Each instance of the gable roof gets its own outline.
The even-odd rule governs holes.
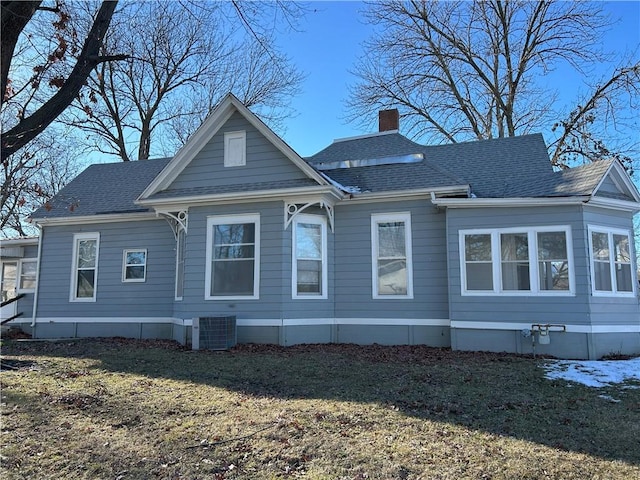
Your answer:
[[[228,93],[225,97],[208,116],[202,124],[183,146],[179,149],[177,153],[160,173],[139,196],[139,200],[147,199],[161,191],[170,187],[171,183],[195,157],[206,144],[218,131],[236,110],[240,114],[264,136],[287,158],[318,185],[325,185],[330,184],[318,172],[309,165],[287,144],[232,94]]]
[[[48,207],[40,207],[29,216],[33,220],[37,220],[70,217],[76,217],[151,212],[149,208],[141,206],[134,202],[141,193],[169,162],[169,158],[91,165],[67,185],[52,199],[48,203]]]

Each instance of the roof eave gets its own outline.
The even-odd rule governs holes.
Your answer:
[[[28,218],[28,221],[39,226],[60,225],[76,225],[83,224],[106,223],[129,221],[135,221],[152,220],[157,218],[155,212],[129,212],[127,213],[101,214],[79,216]]]
[[[185,208],[205,204],[228,203],[232,202],[241,203],[253,202],[261,200],[278,200],[290,197],[297,197],[313,195],[324,195],[334,202],[342,199],[345,195],[336,188],[331,186],[322,186],[317,186],[282,189],[264,190],[260,190],[249,192],[239,192],[215,194],[184,196],[154,199],[141,199],[136,201],[137,204],[156,208],[165,208],[169,206],[179,205]]]
[[[439,195],[443,195],[447,194],[451,195],[460,194],[469,196],[470,192],[470,185],[454,185],[452,186],[436,187],[415,189],[397,190],[377,192],[364,192],[351,194],[348,198],[348,202],[384,200],[397,199],[399,200],[414,197],[418,198],[427,197],[432,197],[432,194]]]
[[[627,211],[635,213],[640,211],[640,201],[630,201],[610,198],[597,196],[592,196],[588,203],[589,205],[619,210]]]
[[[574,197],[538,197],[506,198],[439,198],[432,199],[432,203],[438,206],[442,206],[450,208],[470,208],[493,207],[509,207],[532,206],[576,205],[589,202],[590,196],[576,196]]]

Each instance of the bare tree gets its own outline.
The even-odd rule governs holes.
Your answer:
[[[613,106],[623,98],[628,102],[637,102],[640,65],[636,62],[615,70],[609,78],[604,80],[571,112],[563,114],[557,110],[557,95],[538,81],[562,63],[586,75],[590,66],[607,61],[599,48],[600,36],[608,21],[598,4],[583,2],[493,0],[469,2],[403,1],[376,1],[366,13],[368,20],[377,27],[376,34],[365,46],[366,55],[353,71],[360,80],[351,90],[351,119],[360,119],[380,108],[399,107],[410,135],[438,142],[451,142],[518,135],[550,127],[555,123],[558,136],[551,145],[550,155],[555,165],[561,166],[577,157],[589,161],[616,154],[613,147],[608,148],[595,126],[602,128],[615,127],[617,111]]]
[[[250,35],[238,35],[244,30],[238,27],[237,14],[234,25],[224,21],[231,13],[224,4],[188,2],[130,2],[114,19],[112,30],[105,40],[104,55],[120,51],[129,53],[129,58],[123,61],[102,64],[88,79],[88,87],[78,98],[65,120],[89,133],[90,147],[103,153],[116,155],[124,161],[148,159],[151,154],[171,155],[188,137],[223,95],[232,90],[248,106],[256,106],[263,115],[275,120],[286,113],[284,107],[297,89],[302,77],[289,65],[288,60],[275,52],[273,39],[264,33],[257,34],[257,24],[247,23]],[[244,4],[232,4],[242,15],[242,22],[253,22],[252,11],[245,13]]]
[[[30,212],[43,205],[63,188],[79,171],[76,159],[77,150],[67,136],[50,128],[37,137],[24,148],[3,160],[0,190],[0,233],[1,237],[23,236],[36,233],[34,228],[24,221]],[[73,199],[67,199],[69,209],[73,210],[75,205]]]
[[[1,99],[3,111],[6,103],[22,102],[12,126],[7,129],[9,118],[3,115],[4,129],[1,136],[2,158],[6,158],[19,150],[41,133],[62,113],[78,94],[92,70],[101,63],[122,57],[106,57],[98,54],[118,1],[104,1],[92,20],[92,25],[85,38],[75,64],[67,76],[54,76],[49,79],[48,86],[52,91],[51,96],[45,101],[34,102],[41,86],[42,80],[53,65],[60,63],[66,58],[68,45],[62,33],[66,28],[69,18],[63,2],[59,1],[52,6],[43,6],[41,1],[27,2],[1,1],[2,42]],[[53,24],[54,29],[55,49],[43,58],[43,63],[33,66],[33,76],[20,78],[19,73],[12,77],[12,64],[21,35],[38,10],[47,10],[57,14],[57,19]],[[43,45],[33,45],[37,49]]]

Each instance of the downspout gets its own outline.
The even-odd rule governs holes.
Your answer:
[[[42,251],[42,246],[44,231],[41,225],[37,225],[39,230],[38,245],[38,249],[36,267],[36,283],[34,293],[33,307],[32,314],[32,320],[30,325],[32,329],[32,338],[35,338],[36,318],[39,294],[40,271]]]

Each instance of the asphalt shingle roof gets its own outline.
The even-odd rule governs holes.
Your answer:
[[[559,172],[553,172],[542,135],[538,134],[463,143],[432,146],[420,145],[395,132],[337,141],[305,161],[321,169],[321,173],[343,186],[362,192],[383,192],[469,185],[473,194],[481,198],[541,197],[591,195],[613,161],[602,161]],[[50,208],[41,207],[32,214],[32,218],[50,218],[151,211],[134,203],[144,190],[168,163],[170,158],[142,161],[92,165],[66,186],[49,204]],[[157,199],[313,186],[318,185],[312,178],[279,182],[256,182],[244,184],[167,190],[155,194],[150,198]],[[380,165],[337,168],[336,162],[369,160],[376,159]],[[398,161],[398,157],[422,153],[423,160],[409,163]]]
[[[320,166],[342,161],[378,158],[394,155],[424,154],[424,161],[417,163],[400,163],[388,165],[327,170],[323,172],[343,185],[358,187],[363,191],[373,192],[417,188],[427,188],[469,184],[475,196],[490,198],[505,198],[511,196],[512,185],[521,184],[523,179],[536,179],[553,173],[542,135],[537,134],[470,142],[431,146],[424,146],[411,141],[397,133],[392,133],[337,141],[306,160],[313,165]]]
[[[60,191],[48,204],[49,208],[41,207],[31,214],[31,218],[53,218],[105,214],[144,212],[151,210],[134,203],[137,198],[166,165],[170,158],[160,159],[91,165]]]

